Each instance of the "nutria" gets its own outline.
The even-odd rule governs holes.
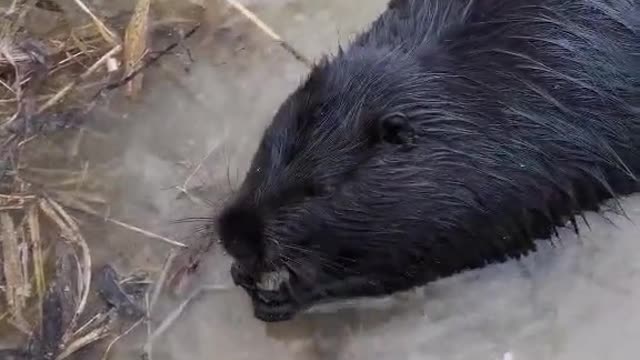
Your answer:
[[[251,296],[256,317],[265,321],[285,321],[314,303],[341,298],[388,295],[464,271],[522,256],[535,249],[534,240],[552,237],[557,227],[571,224],[578,231],[575,218],[585,211],[601,211],[604,202],[635,191],[640,170],[640,2],[636,0],[393,0],[367,31],[355,37],[350,46],[317,63],[306,80],[283,102],[266,131],[239,191],[217,216],[217,227],[223,246],[235,260],[231,276]]]

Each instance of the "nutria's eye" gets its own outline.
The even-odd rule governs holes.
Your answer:
[[[389,143],[402,145],[405,144],[410,144],[413,142],[415,134],[414,130],[409,121],[408,117],[402,113],[391,113],[380,118],[378,124],[378,130],[379,138]]]

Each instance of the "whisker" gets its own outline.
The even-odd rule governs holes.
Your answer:
[[[211,222],[213,218],[209,217],[189,217],[187,218],[183,218],[169,221],[172,224],[195,223],[202,222]]]
[[[310,278],[305,272],[299,269],[298,268],[298,267],[302,267],[300,263],[293,259],[289,258],[283,257],[283,266],[291,272],[292,274],[301,279],[306,283],[312,283],[314,279]]]
[[[312,256],[316,258],[320,261],[320,265],[328,268],[335,271],[342,272],[352,272],[349,268],[344,265],[340,263],[327,258],[320,253],[311,249],[299,247],[294,245],[286,244],[281,244],[281,248],[291,250],[294,252],[298,252],[305,256]],[[292,258],[289,255],[288,258]],[[348,258],[343,260],[349,260]],[[301,266],[304,264],[300,264]]]

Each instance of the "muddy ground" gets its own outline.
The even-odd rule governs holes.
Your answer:
[[[515,261],[443,280],[406,296],[371,305],[313,312],[288,323],[266,325],[254,319],[245,295],[237,289],[205,293],[192,303],[180,319],[154,344],[153,359],[342,359],[419,359],[494,360],[498,359],[537,360],[632,359],[640,352],[640,238],[640,196],[625,199],[624,203],[629,219],[613,215],[606,219],[593,213],[586,216],[592,228],[582,225],[582,238],[577,238],[571,231],[563,230],[557,246],[542,245],[539,252],[519,262]],[[146,73],[144,95],[137,104],[116,98],[96,109],[86,126],[102,134],[98,137],[85,136],[80,157],[94,165],[109,162],[115,168],[110,216],[185,242],[194,240],[194,224],[173,224],[173,220],[210,214],[240,181],[262,131],[279,104],[304,76],[308,69],[239,14],[224,9],[223,1],[201,1],[207,8],[204,27],[187,42],[193,62],[185,55],[168,57]],[[346,42],[354,32],[365,27],[384,7],[387,0],[256,0],[244,2],[303,54],[312,60]],[[96,266],[109,261],[123,274],[139,269],[157,270],[172,246],[109,224],[88,231]],[[232,285],[227,273],[229,261],[216,247],[205,258],[196,278],[198,284]],[[147,338],[143,327],[120,342],[111,359],[140,359],[140,342]],[[54,138],[50,147],[64,152],[71,145],[75,129]],[[131,6],[128,0],[113,2],[95,0],[96,7],[107,13]],[[207,201],[202,205],[180,191],[181,186]],[[162,309],[168,312],[180,299],[164,299]],[[102,354],[86,351],[77,358],[98,359]]]

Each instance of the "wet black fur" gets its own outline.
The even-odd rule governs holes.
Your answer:
[[[523,255],[535,249],[534,239],[545,238],[585,210],[598,210],[604,200],[635,192],[640,171],[640,0],[394,0],[380,17],[346,49],[318,64],[304,83],[282,105],[266,131],[240,191],[217,219],[224,248],[235,258],[234,277],[252,296],[257,317],[270,321],[287,319],[306,306],[326,298],[389,294],[463,271]],[[265,294],[254,286],[261,273],[285,266],[296,276],[275,294]]]

